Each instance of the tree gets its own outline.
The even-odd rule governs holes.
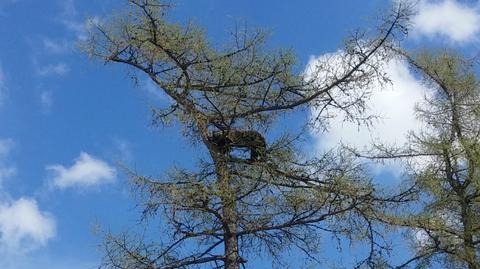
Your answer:
[[[430,52],[425,51],[412,56],[404,52],[399,52],[420,75],[431,91],[427,94],[423,103],[416,108],[417,117],[424,123],[424,129],[418,133],[410,133],[408,144],[402,148],[394,148],[382,146],[377,147],[382,153],[375,158],[406,158],[411,164],[407,173],[411,182],[418,192],[420,203],[414,211],[404,216],[386,217],[386,222],[407,227],[413,228],[415,256],[397,268],[402,268],[414,265],[420,268],[424,268],[435,263],[441,263],[448,268],[463,268],[476,269],[480,268],[479,252],[480,248],[480,169],[480,82],[476,76],[474,62],[454,52],[445,50],[444,51]],[[414,161],[420,157],[420,161]]]
[[[182,125],[186,137],[203,146],[197,172],[175,167],[161,179],[154,179],[130,172],[140,205],[143,209],[142,220],[147,221],[160,214],[164,229],[159,240],[153,241],[131,233],[120,235],[107,235],[104,245],[106,253],[104,268],[188,268],[195,266],[234,269],[246,264],[248,258],[266,251],[281,263],[279,254],[286,249],[295,246],[314,260],[321,232],[363,240],[370,240],[371,251],[364,263],[372,266],[383,247],[375,240],[376,236],[372,221],[375,212],[387,201],[399,201],[402,196],[378,198],[363,168],[344,152],[331,152],[309,160],[295,149],[298,136],[286,135],[269,142],[268,129],[279,115],[313,106],[320,112],[316,120],[316,126],[325,127],[330,112],[345,113],[350,120],[361,122],[367,119],[364,110],[368,94],[368,86],[377,80],[385,80],[380,68],[383,61],[391,55],[387,48],[394,42],[395,36],[404,32],[409,9],[401,6],[379,27],[379,37],[369,39],[365,33],[358,32],[347,41],[345,49],[332,63],[327,59],[316,67],[314,73],[318,76],[308,77],[295,71],[295,61],[291,52],[283,50],[268,51],[264,46],[266,36],[264,32],[236,29],[232,35],[232,42],[220,49],[208,42],[203,30],[192,24],[183,25],[167,22],[166,17],[169,5],[155,0],[130,0],[128,12],[92,29],[84,48],[91,56],[110,62],[124,64],[148,76],[172,101],[168,107],[154,109],[154,121],[159,124],[177,123]]]

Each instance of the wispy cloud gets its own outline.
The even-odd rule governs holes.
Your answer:
[[[0,139],[0,158],[4,158],[11,150],[14,144],[12,139]]]
[[[162,102],[167,102],[171,104],[172,100],[169,96],[165,94],[163,90],[156,85],[152,80],[147,77],[140,81],[140,88],[145,91],[151,96]]]
[[[77,40],[84,40],[87,38],[87,34],[89,30],[100,22],[100,18],[95,16],[90,18],[84,19],[78,18],[78,13],[75,6],[75,2],[72,0],[63,1],[62,13],[61,11],[58,18],[59,22],[63,24],[67,29],[74,33]]]
[[[79,157],[75,159],[74,163],[71,167],[66,167],[62,165],[50,165],[46,167],[47,171],[51,172],[51,176],[49,179],[50,184],[54,187],[62,189],[73,187],[85,187],[115,182],[116,177],[116,170],[104,161],[93,157],[84,152],[81,152]]]
[[[53,95],[51,91],[45,90],[46,91],[42,91],[40,95],[40,103],[43,111],[46,112],[50,112],[51,107],[53,104]]]
[[[115,137],[117,138],[113,138],[114,150],[113,154],[116,158],[122,162],[126,163],[130,163],[133,160],[131,148],[131,144],[126,140],[121,138]]]
[[[71,18],[76,16],[78,12],[77,11],[76,9],[74,0],[64,0],[60,2],[62,6],[62,11],[61,16],[65,18]]]
[[[42,41],[43,46],[47,52],[55,54],[61,54],[68,53],[72,51],[73,51],[73,43],[68,41],[64,39],[55,39],[44,37]]]
[[[413,32],[414,36],[425,36],[431,38],[439,37],[448,39],[450,42],[462,43],[474,41],[478,41],[477,35],[480,33],[480,9],[476,6],[471,6],[452,0],[435,1],[423,0],[419,2],[417,15],[413,19]]]
[[[14,146],[14,143],[12,139],[0,139],[0,187],[1,189],[1,184],[7,179],[15,175],[16,171],[15,167],[9,164],[8,161],[8,156]]]
[[[96,25],[100,24],[100,19],[97,17],[93,17],[82,21],[80,20],[76,20],[66,19],[62,21],[66,28],[74,32],[75,35],[78,40],[82,41],[87,39],[88,33],[89,30]]]
[[[41,76],[46,76],[55,75],[62,76],[68,73],[69,72],[69,68],[68,65],[62,62],[59,63],[46,65],[46,66],[38,68],[37,73]]]

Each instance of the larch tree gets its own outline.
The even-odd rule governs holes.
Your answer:
[[[107,234],[104,243],[105,251],[104,268],[138,269],[183,268],[218,268],[235,269],[247,266],[250,258],[269,254],[276,262],[282,262],[281,254],[289,248],[298,248],[308,259],[315,259],[319,249],[320,235],[324,233],[353,240],[368,240],[370,252],[358,265],[373,267],[384,248],[376,239],[377,235],[374,226],[376,212],[389,202],[401,202],[403,195],[379,197],[362,166],[344,152],[331,152],[312,158],[303,157],[296,145],[299,135],[285,135],[273,141],[268,130],[280,115],[314,107],[318,113],[314,126],[325,127],[332,113],[344,113],[350,120],[361,122],[369,118],[365,111],[369,85],[386,79],[380,67],[391,55],[390,48],[398,37],[404,35],[410,9],[401,6],[389,15],[377,29],[378,36],[370,37],[364,32],[355,32],[337,58],[320,61],[308,77],[302,72],[295,71],[295,59],[289,50],[267,50],[264,45],[266,35],[261,31],[242,29],[233,31],[230,42],[221,46],[211,45],[202,29],[192,24],[184,25],[167,21],[168,4],[152,0],[130,0],[128,10],[92,28],[88,41],[82,46],[90,56],[112,63],[124,64],[149,77],[171,101],[167,106],[155,109],[153,113],[154,122],[160,125],[174,123],[183,126],[183,135],[197,144],[199,155],[198,169],[193,171],[176,167],[159,178],[152,178],[129,172],[139,204],[143,210],[141,219],[146,222],[158,216],[161,220],[162,229],[158,238],[144,237],[132,231],[119,235]]]
[[[375,154],[368,154],[377,159],[403,159],[409,164],[406,172],[407,180],[418,194],[418,200],[409,213],[385,217],[385,222],[408,228],[413,239],[413,248],[415,256],[395,268],[435,268],[439,265],[445,268],[463,268],[476,269],[480,268],[480,102],[480,82],[476,73],[475,61],[469,60],[456,52],[446,50],[424,51],[413,55],[400,51],[400,55],[409,62],[411,66],[423,80],[429,90],[425,95],[424,101],[416,106],[416,115],[423,124],[423,130],[410,133],[408,143],[399,149],[383,145],[377,145]]]

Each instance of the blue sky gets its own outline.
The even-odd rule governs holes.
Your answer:
[[[89,17],[101,21],[112,9],[119,8],[121,1],[105,0],[86,1],[74,0],[0,0],[0,36],[0,165],[0,268],[10,269],[49,268],[96,268],[102,255],[96,248],[99,238],[92,234],[92,228],[98,223],[103,227],[118,231],[136,224],[137,215],[120,163],[146,175],[159,175],[174,164],[186,167],[194,165],[196,156],[190,154],[197,149],[180,136],[178,128],[158,129],[151,127],[150,107],[167,101],[142,77],[135,86],[125,68],[89,60],[76,49],[76,44],[84,38]],[[191,19],[205,28],[212,42],[220,42],[226,38],[229,30],[238,21],[272,30],[269,46],[293,48],[298,57],[299,71],[304,69],[327,53],[335,53],[349,32],[359,27],[366,28],[373,26],[376,17],[391,2],[386,0],[291,1],[259,0],[234,1],[214,0],[179,0],[171,15],[172,19],[182,21]],[[418,101],[426,90],[414,77],[402,61],[393,61],[385,67],[393,81],[392,88],[372,97],[371,111],[386,115],[373,133],[340,124],[341,120],[333,122],[329,134],[312,134],[313,146],[304,150],[318,151],[343,141],[360,147],[372,139],[379,138],[389,142],[401,143],[406,130],[420,128],[411,111],[414,103]],[[413,19],[414,25],[405,43],[412,48],[431,45],[453,47],[471,54],[479,49],[480,13],[478,1],[448,1],[421,1],[417,6],[419,13]],[[387,167],[373,167],[379,181],[398,180],[399,167],[395,165]]]

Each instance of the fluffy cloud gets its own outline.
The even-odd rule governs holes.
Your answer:
[[[71,167],[67,167],[60,165],[50,165],[45,168],[52,173],[50,180],[50,182],[54,187],[63,188],[78,186],[90,186],[113,182],[116,178],[116,171],[103,160],[97,159],[82,151]]]
[[[56,232],[56,227],[55,220],[48,213],[40,211],[35,200],[27,198],[22,198],[11,202],[7,202],[0,204],[0,244],[4,250],[11,251],[24,251],[38,246],[42,246],[46,244],[48,240],[54,237]]]
[[[414,111],[415,104],[421,101],[428,90],[410,72],[408,68],[408,64],[404,61],[396,59],[389,62],[385,65],[385,70],[392,83],[383,86],[378,85],[374,86],[370,89],[372,94],[368,103],[368,109],[367,113],[380,116],[378,120],[374,121],[370,128],[360,127],[357,124],[345,121],[340,117],[332,119],[329,125],[328,133],[313,133],[316,140],[316,152],[322,152],[331,149],[342,143],[361,149],[365,148],[373,142],[380,142],[388,144],[403,145],[406,141],[406,136],[409,131],[419,130],[423,125],[415,118]],[[397,166],[390,166],[381,168],[387,168],[395,172],[399,172]],[[312,116],[315,116],[316,111],[312,109]],[[315,64],[315,61],[311,61],[310,64]]]
[[[56,227],[54,219],[47,213],[40,211],[36,201],[30,198],[21,198],[17,200],[10,199],[9,194],[1,190],[0,195],[2,198],[0,201],[0,251],[12,253],[25,252],[39,246],[43,246],[55,235]],[[14,146],[13,140],[9,139],[0,139],[0,189],[2,181],[14,175],[15,171],[14,167],[7,165],[9,155]]]
[[[420,82],[415,79],[408,69],[407,65],[404,61],[396,60],[392,60],[386,66],[385,71],[391,80],[392,85],[386,85],[385,89],[379,86],[372,89],[372,95],[369,101],[369,113],[380,116],[379,120],[374,120],[372,128],[358,128],[357,124],[343,121],[342,119],[332,121],[328,133],[322,136],[319,142],[322,147],[331,148],[342,142],[358,147],[363,147],[373,141],[383,141],[393,144],[403,144],[406,140],[405,136],[409,130],[417,130],[421,125],[414,115],[414,107],[417,102],[421,101],[426,90]]]
[[[415,104],[419,103],[429,91],[410,71],[406,62],[398,59],[389,61],[385,66],[385,71],[391,80],[391,84],[384,87],[377,85],[371,88],[372,95],[368,103],[369,107],[367,113],[381,116],[378,120],[373,122],[371,128],[360,127],[356,124],[344,121],[340,116],[331,120],[328,132],[324,133],[313,133],[316,140],[316,151],[320,152],[330,149],[342,143],[362,149],[373,142],[380,142],[388,144],[394,144],[400,146],[406,142],[406,136],[409,131],[418,131],[423,125],[415,118],[414,111]],[[434,1],[421,0],[418,5],[418,13],[413,19],[413,31],[416,36],[443,37],[452,42],[466,42],[475,41],[476,36],[480,31],[480,10],[476,7],[464,5],[452,0]],[[327,56],[321,56],[311,61],[306,69],[307,74],[318,61]],[[398,173],[399,166],[382,167]],[[312,109],[312,117],[316,112]]]
[[[435,1],[430,1],[424,0],[419,3],[417,15],[413,19],[413,33],[418,36],[437,37],[443,37],[455,42],[466,42],[473,41],[476,37],[480,30],[480,13],[478,7],[470,6],[465,5],[453,0]]]

